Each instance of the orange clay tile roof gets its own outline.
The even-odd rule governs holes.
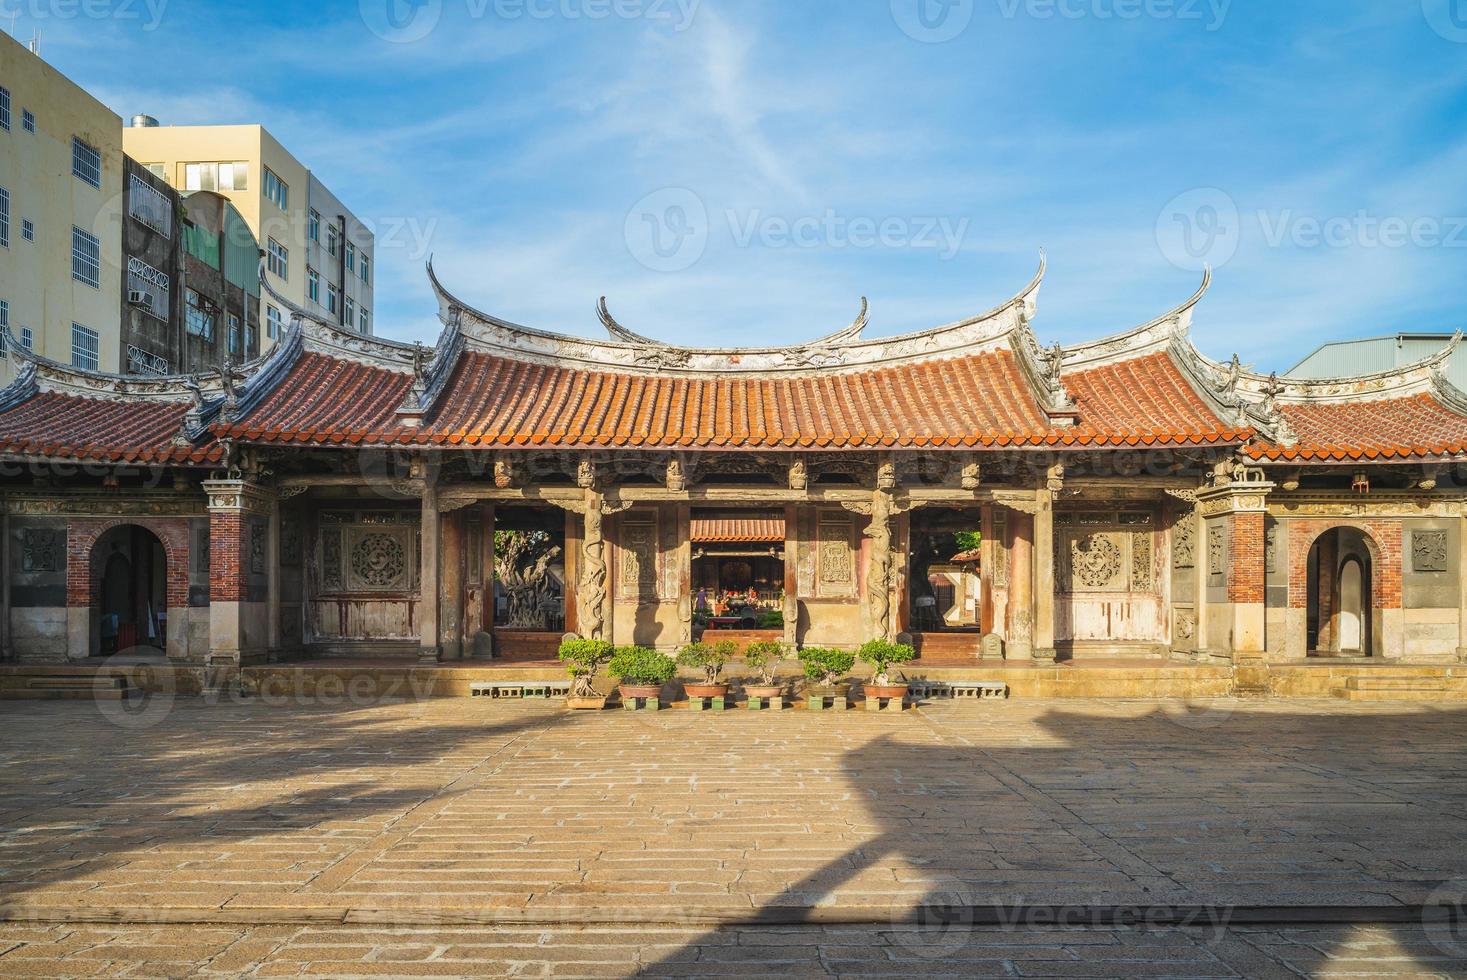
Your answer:
[[[280,383],[243,419],[220,430],[222,434],[247,441],[332,445],[386,442],[410,435],[412,431],[401,426],[394,414],[404,400],[413,378],[407,374],[305,351]]]
[[[1161,352],[1067,374],[1063,382],[1076,404],[1080,419],[1074,433],[1078,439],[1086,435],[1112,443],[1130,441],[1142,444],[1245,442],[1252,430],[1232,427],[1218,418],[1184,376],[1168,354]]]
[[[183,402],[118,401],[52,392],[41,392],[0,415],[0,451],[21,455],[71,459],[88,459],[131,464],[202,463],[217,461],[223,455],[218,444],[180,448],[173,445],[190,404]]]
[[[704,518],[694,517],[691,521],[690,537],[693,542],[710,543],[728,543],[749,542],[776,543],[785,541],[785,521],[781,518]]]
[[[1279,407],[1298,441],[1292,448],[1256,442],[1248,447],[1249,454],[1257,459],[1334,461],[1385,460],[1457,454],[1467,451],[1467,418],[1448,408],[1427,392],[1412,396],[1390,399],[1283,405]]]
[[[1049,427],[1011,351],[996,351],[952,359],[861,371],[789,377],[686,377],[606,373],[527,363],[480,352],[465,352],[424,431],[425,441],[454,446],[501,446],[717,448],[819,448],[965,446],[1023,443]]]

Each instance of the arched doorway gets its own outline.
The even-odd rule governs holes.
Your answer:
[[[167,626],[167,558],[165,548],[156,534],[142,526],[127,524],[111,528],[98,538],[93,549],[91,567],[96,577],[96,634],[98,642],[93,651],[105,657],[121,653],[154,653],[166,650]]]
[[[1374,542],[1361,530],[1350,526],[1327,530],[1316,539],[1309,552],[1307,613],[1308,653],[1315,657],[1366,657],[1378,655],[1379,625],[1373,585],[1374,567]]]

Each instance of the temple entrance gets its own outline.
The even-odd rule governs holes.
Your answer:
[[[493,631],[495,656],[501,659],[553,659],[561,637],[567,628],[566,514],[558,508],[527,506],[502,506],[495,509],[493,517],[493,560],[492,577],[493,607],[485,627]],[[470,606],[475,605],[473,591],[477,583],[471,567],[466,585],[470,591]]]
[[[767,632],[774,639],[784,636],[785,522],[784,511],[727,510],[700,510],[693,511],[690,526],[694,631]]]
[[[1313,657],[1367,657],[1375,655],[1376,623],[1373,584],[1372,542],[1364,532],[1349,526],[1325,531],[1311,547],[1308,563],[1308,650]]]
[[[136,525],[122,525],[111,529],[99,537],[93,549],[92,567],[98,576],[97,631],[99,642],[93,650],[103,656],[125,653],[158,653],[166,648],[167,626],[166,582],[167,560],[162,542],[153,532]]]
[[[908,607],[908,627],[923,658],[946,655],[976,657],[984,628],[986,605],[983,560],[982,515],[978,509],[922,509],[913,514],[909,528]]]

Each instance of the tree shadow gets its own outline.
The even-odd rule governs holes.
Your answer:
[[[885,734],[843,755],[839,773],[875,834],[768,899],[742,923],[714,929],[641,970],[640,976],[717,976],[756,972],[877,975],[1298,976],[1380,958],[1383,972],[1467,974],[1467,822],[1459,808],[1467,792],[1467,710],[1441,707],[1342,714],[1302,713],[1287,703],[1167,705],[1127,718],[1056,707],[1034,721],[1038,735],[1022,745],[976,713],[945,710],[932,725],[947,743],[936,747]]]

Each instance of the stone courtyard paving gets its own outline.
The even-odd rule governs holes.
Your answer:
[[[1461,901],[1467,888],[1467,707],[1448,704],[1375,705],[1328,702],[946,702],[906,714],[561,712],[554,705],[453,699],[360,703],[284,699],[207,702],[187,698],[137,716],[80,702],[5,703],[0,757],[0,971],[0,975],[76,975],[709,975],[1310,976],[1314,975],[1467,975],[1467,928],[1421,921],[1421,905]],[[1241,918],[1229,927],[1047,929],[1058,906],[1138,918],[1193,905]],[[915,931],[907,925],[916,906],[975,908],[980,919]]]

